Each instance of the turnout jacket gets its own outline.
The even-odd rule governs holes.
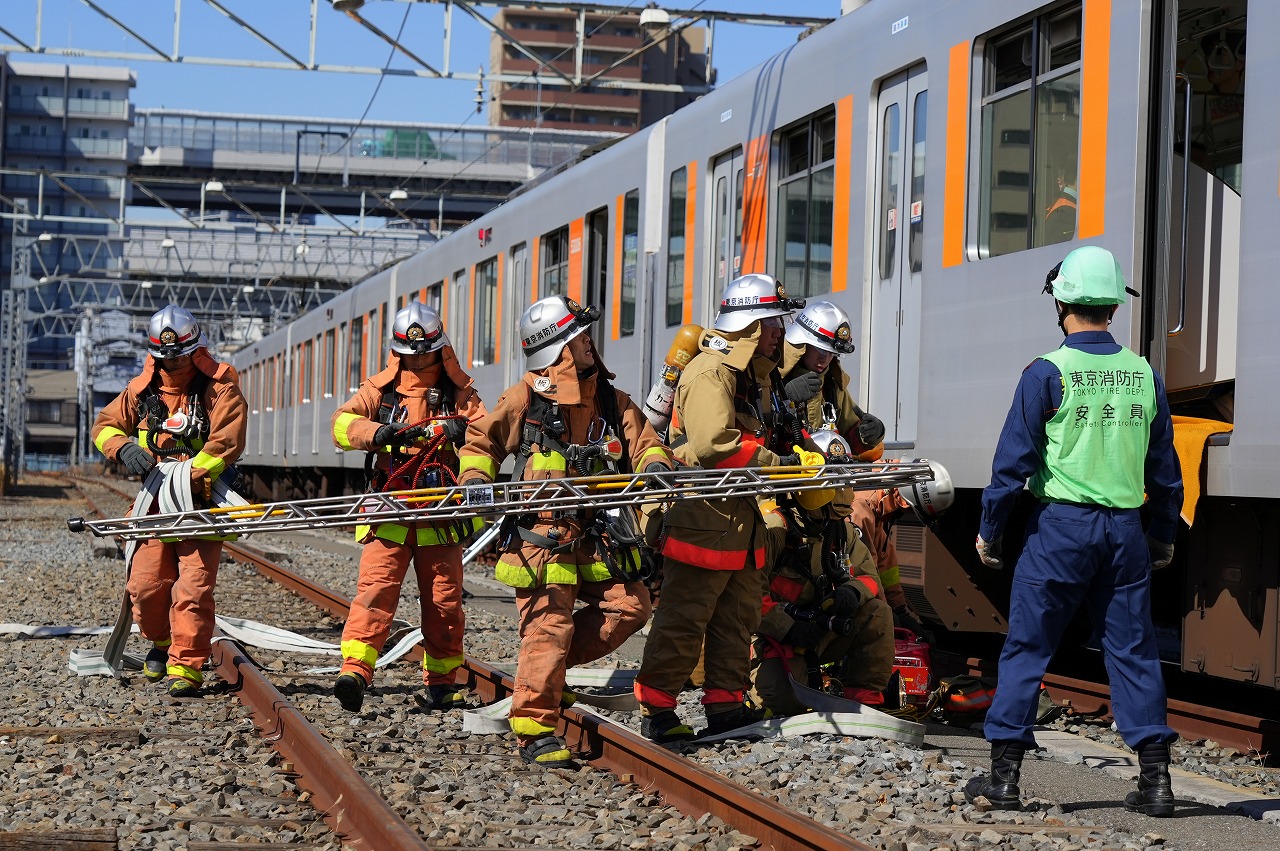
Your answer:
[[[849,521],[857,526],[864,541],[875,559],[875,565],[886,600],[894,610],[909,606],[901,585],[899,560],[886,519],[886,511],[891,505],[893,514],[910,507],[897,491],[869,490],[856,493],[852,501]]]
[[[399,421],[409,425],[438,416],[464,416],[470,420],[480,418],[487,411],[473,384],[473,379],[461,367],[451,346],[440,349],[441,357],[423,369],[415,371],[404,368],[399,353],[391,352],[385,369],[364,380],[355,395],[336,410],[330,422],[335,446],[345,451],[360,450],[376,453],[375,468],[384,473],[390,470],[394,459],[389,447],[374,445],[374,436],[381,424],[380,411],[387,390],[395,391],[396,403],[404,407],[404,415]],[[371,530],[368,526],[357,526],[357,540],[366,541],[372,536],[399,543],[406,543],[408,527],[401,524],[382,524]],[[436,524],[414,524],[419,545],[456,543],[456,534],[443,541]],[[457,466],[456,449],[446,440],[440,447],[440,462],[456,472]],[[452,397],[435,407],[430,404],[430,392],[443,384],[452,385]],[[423,451],[426,444],[405,446],[393,456],[401,462]],[[480,528],[478,520],[468,532]]]
[[[497,479],[499,467],[508,456],[520,456],[527,420],[534,397],[557,404],[566,431],[557,439],[561,445],[584,445],[600,437],[601,421],[607,419],[598,398],[598,377],[614,378],[596,355],[596,367],[580,375],[566,346],[559,360],[548,369],[527,372],[520,381],[504,392],[491,412],[469,424],[466,444],[459,450],[460,482],[471,485],[492,483]],[[579,581],[604,581],[612,578],[605,563],[594,556],[594,542],[582,540],[596,512],[545,512],[521,519],[520,525],[540,537],[554,540],[560,553],[513,537],[497,568],[497,579],[515,587],[529,587],[542,584],[575,584]],[[614,387],[613,392],[619,422],[609,425],[625,443],[630,467],[637,472],[656,462],[672,469],[671,457],[641,410],[626,393]],[[528,447],[528,459],[518,458],[514,477],[535,481],[579,476],[559,450],[534,440]],[[603,469],[603,462],[595,458],[591,468],[592,474]]]
[[[164,371],[149,353],[141,373],[129,382],[125,389],[100,412],[90,433],[95,445],[109,460],[119,460],[119,450],[134,436],[143,448],[150,450],[147,443],[148,422],[140,411],[140,399],[152,388],[171,414],[186,410],[193,385],[201,382],[205,385],[198,397],[210,424],[208,438],[179,442],[172,434],[161,432],[151,438],[159,449],[181,446],[182,452],[167,457],[172,460],[191,458],[193,491],[204,492],[206,480],[211,484],[242,455],[246,442],[247,404],[240,390],[238,374],[232,365],[216,361],[203,346],[192,352],[190,363],[179,371]]]
[[[679,461],[687,465],[718,469],[779,465],[779,455],[769,448],[770,432],[763,417],[770,409],[771,374],[777,362],[756,352],[760,325],[754,322],[750,333],[730,333],[707,329],[699,340],[699,352],[685,368],[675,392],[675,410],[670,431],[671,445]],[[701,568],[725,570],[765,567],[766,528],[755,495],[729,499],[680,501],[666,511],[661,551],[664,556]]]

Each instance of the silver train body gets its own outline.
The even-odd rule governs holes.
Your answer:
[[[1277,688],[1280,483],[1280,288],[1273,283],[1280,245],[1280,101],[1267,82],[1280,78],[1280,3],[1239,0],[1088,0],[1047,4],[1033,0],[873,0],[681,111],[523,190],[499,208],[423,252],[382,272],[235,355],[253,411],[243,466],[262,487],[321,494],[355,486],[363,458],[335,450],[328,427],[333,410],[385,362],[391,316],[407,299],[421,298],[441,308],[455,348],[491,403],[524,372],[515,323],[525,305],[558,291],[601,308],[595,339],[619,386],[642,400],[679,325],[712,321],[722,284],[744,272],[767,272],[786,280],[790,294],[833,298],[853,319],[857,351],[843,359],[862,405],[886,421],[890,456],[925,456],[945,463],[961,492],[959,504],[933,532],[904,521],[896,530],[904,583],[919,610],[954,630],[1001,631],[1001,584],[971,554],[978,502],[1012,391],[1025,364],[1059,343],[1052,304],[1040,291],[1047,271],[1079,243],[1110,248],[1142,296],[1119,310],[1112,331],[1164,373],[1175,411],[1234,422],[1231,435],[1212,437],[1200,463],[1191,455],[1185,477],[1203,481],[1195,524],[1180,535],[1176,567],[1156,578],[1157,617],[1179,637],[1171,653],[1187,671]]]

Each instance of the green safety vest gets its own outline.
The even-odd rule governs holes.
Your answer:
[[[1143,505],[1145,459],[1149,442],[1151,422],[1156,412],[1154,373],[1147,361],[1126,348],[1112,355],[1096,355],[1065,346],[1043,357],[1060,370],[1063,389],[1062,404],[1045,426],[1046,440],[1040,467],[1029,483],[1030,491],[1043,501],[1082,503],[1119,508],[1135,508]]]

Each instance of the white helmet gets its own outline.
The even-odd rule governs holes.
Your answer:
[[[424,354],[436,351],[451,343],[445,333],[441,318],[436,310],[420,302],[412,302],[397,312],[393,322],[391,345],[392,351],[402,354]]]
[[[520,319],[519,328],[522,349],[527,359],[527,370],[534,371],[545,369],[553,365],[559,358],[564,346],[571,340],[586,330],[599,316],[599,309],[593,306],[584,308],[572,299],[558,295],[542,298],[525,310]]]
[[[810,435],[810,440],[823,455],[827,463],[851,463],[854,459],[850,446],[843,436],[833,429],[825,428],[820,428],[813,431]]]
[[[168,305],[153,315],[149,321],[148,332],[148,350],[154,357],[163,359],[174,358],[190,354],[202,346],[207,346],[207,339],[192,314],[185,309],[174,305]]]
[[[815,301],[807,304],[804,309],[794,315],[792,323],[786,329],[786,340],[795,346],[811,345],[833,354],[851,354],[854,350],[849,319],[846,313],[834,303],[827,301]]]
[[[741,331],[757,320],[784,316],[804,306],[804,299],[788,299],[785,288],[773,278],[762,274],[748,274],[733,280],[724,289],[714,326],[716,330],[728,332]]]
[[[926,524],[932,523],[953,504],[955,497],[955,489],[949,473],[944,466],[935,461],[926,459],[909,459],[916,463],[928,463],[933,473],[933,481],[919,482],[899,488],[899,495],[911,505],[919,519]]]

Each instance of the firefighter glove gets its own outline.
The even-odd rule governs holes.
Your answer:
[[[1158,570],[1166,567],[1171,563],[1174,553],[1174,544],[1162,542],[1148,533],[1147,538],[1148,549],[1150,554],[1152,570]]]
[[[997,537],[991,541],[986,541],[979,535],[976,540],[976,549],[983,564],[994,569],[1002,569],[1004,565],[1002,558],[1002,537]]]
[[[393,424],[389,423],[380,426],[374,435],[374,443],[378,446],[391,446],[402,447],[407,446],[414,442],[420,434],[420,429],[402,424]]]
[[[815,649],[825,636],[827,631],[824,627],[818,624],[804,621],[796,621],[784,636],[783,643],[795,647]]]
[[[792,453],[785,455],[779,455],[777,466],[787,467],[790,466],[799,466],[801,463],[801,459],[799,453]]]
[[[848,617],[854,614],[872,595],[869,589],[861,582],[851,581],[836,587],[833,593],[833,603],[830,610],[832,614],[842,617]]]
[[[894,628],[903,628],[909,630],[924,642],[930,644],[934,643],[934,635],[919,621],[908,607],[904,605],[893,609]]]
[[[117,453],[117,459],[129,473],[141,476],[147,475],[156,464],[154,457],[147,451],[136,443],[130,441],[125,443]]]
[[[865,447],[870,448],[875,447],[883,441],[886,433],[886,428],[883,422],[877,417],[863,411],[855,405],[855,414],[860,418],[857,427],[857,435]]]
[[[442,427],[445,437],[455,448],[464,445],[466,441],[468,422],[466,418],[459,417],[457,418],[447,419],[442,422]]]
[[[785,383],[783,388],[786,398],[798,404],[806,403],[820,392],[822,385],[822,378],[819,374],[812,372],[805,372]]]
[[[669,472],[670,468],[666,465],[657,461],[651,462],[644,467],[643,472],[648,474]]]

